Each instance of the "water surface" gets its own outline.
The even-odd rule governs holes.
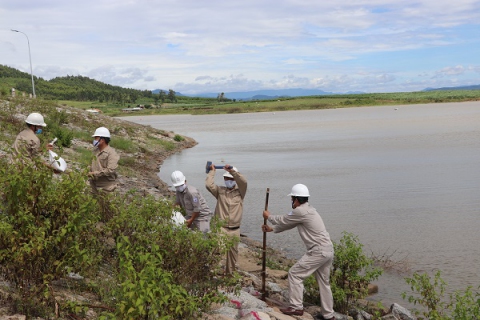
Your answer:
[[[372,107],[287,112],[193,116],[187,115],[126,117],[127,120],[193,137],[199,145],[172,156],[162,165],[159,176],[170,185],[169,175],[175,170],[182,170],[190,183],[202,191],[212,209],[215,205],[214,198],[204,189],[205,165],[208,159],[218,165],[227,163],[235,165],[248,179],[249,186],[245,202],[245,211],[241,229],[242,233],[256,240],[262,240],[261,226],[266,187],[270,188],[269,208],[275,215],[289,212],[290,198],[286,196],[294,184],[302,183],[308,186],[311,195],[310,202],[320,213],[333,240],[338,241],[345,230],[357,235],[368,253],[390,256],[394,259],[409,261],[410,271],[430,272],[439,269],[451,289],[465,289],[467,285],[480,286],[479,240],[480,132],[480,102]],[[400,293],[409,289],[402,278],[411,274],[387,273],[379,279],[380,292],[376,297],[386,302],[402,302]],[[295,229],[281,234],[267,234],[268,245],[285,250],[291,257],[298,258],[304,253],[304,246]],[[217,182],[222,184],[221,173],[217,172]]]

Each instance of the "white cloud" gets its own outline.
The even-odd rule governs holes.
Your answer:
[[[437,71],[434,77],[442,77],[455,75],[454,76],[460,75],[465,73],[465,69],[463,66],[459,65],[457,66],[451,67],[447,67]]]
[[[369,90],[387,90],[397,91],[409,88],[434,85],[439,78],[469,82],[480,81],[476,67],[455,68],[476,64],[480,44],[475,32],[480,22],[480,2],[472,0],[461,0],[454,2],[443,0],[404,1],[396,0],[345,0],[340,3],[304,0],[265,1],[243,0],[222,1],[212,0],[207,3],[190,0],[122,0],[46,1],[8,0],[0,3],[0,58],[3,64],[29,69],[25,36],[9,31],[16,28],[29,35],[35,75],[47,78],[69,74],[80,74],[113,84],[142,89],[171,88],[177,91],[234,91],[291,86],[307,86],[334,91]],[[418,81],[418,74],[430,75],[423,77],[425,81]],[[471,58],[461,52],[472,52]]]

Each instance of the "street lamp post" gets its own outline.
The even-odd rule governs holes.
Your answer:
[[[28,36],[23,32],[17,30],[11,29],[11,31],[24,34],[26,36],[28,45],[29,53],[30,68],[31,72],[32,90],[33,94],[33,98],[35,98],[36,97],[34,83],[33,73],[31,57],[30,47],[29,40]]]

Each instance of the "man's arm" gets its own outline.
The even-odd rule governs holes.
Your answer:
[[[277,215],[275,216],[270,214],[269,210],[265,210],[264,212],[263,210],[263,217],[273,224],[273,229],[274,233],[277,233],[292,229],[293,228],[297,226],[301,221],[298,216],[295,215],[291,213],[292,214],[282,215],[284,216]]]
[[[232,171],[234,170],[230,171],[238,187],[242,199],[245,197],[247,189],[247,181],[245,177],[237,171]]]
[[[186,221],[187,227],[190,228],[191,228],[191,226],[196,218],[198,217],[200,213],[198,212],[193,212],[191,218],[187,220]]]
[[[219,188],[215,183],[214,179],[216,170],[215,171],[215,166],[212,164],[210,168],[210,172],[207,175],[205,183],[206,188],[217,200],[218,196],[218,190]]]

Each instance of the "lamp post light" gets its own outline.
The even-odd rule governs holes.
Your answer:
[[[28,36],[23,32],[17,30],[11,29],[11,31],[24,34],[26,36],[28,45],[29,53],[30,68],[31,72],[32,90],[33,94],[33,98],[36,98],[34,83],[33,73],[31,57],[30,47],[29,40]]]

